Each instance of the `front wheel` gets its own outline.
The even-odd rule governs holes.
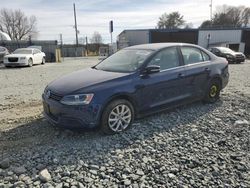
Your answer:
[[[206,95],[204,99],[204,102],[213,103],[214,103],[218,100],[220,96],[221,86],[220,81],[217,79],[213,79],[210,83],[206,92]]]
[[[30,59],[28,61],[28,66],[31,67],[33,66],[33,61],[34,60]]]
[[[104,133],[109,134],[114,134],[127,130],[131,125],[134,119],[134,109],[132,105],[129,101],[121,99],[117,100],[115,100],[108,104],[108,105],[104,110],[101,120],[101,128]]]

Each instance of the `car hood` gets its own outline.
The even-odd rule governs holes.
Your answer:
[[[32,55],[27,54],[10,54],[5,56],[6,57],[28,57]]]
[[[245,55],[243,53],[239,52],[235,52],[234,55]]]
[[[51,90],[51,91],[63,96],[69,94],[71,94],[78,90],[103,82],[111,80],[125,76],[129,74],[130,73],[121,73],[111,72],[93,69],[94,68],[88,68],[86,69],[80,70],[59,78],[53,81],[49,84],[47,89]]]

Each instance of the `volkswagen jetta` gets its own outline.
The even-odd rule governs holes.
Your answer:
[[[197,100],[202,100],[211,103],[215,102],[219,99],[220,92],[227,84],[229,79],[228,66],[226,59],[218,57],[206,50],[196,45],[176,43],[161,43],[157,44],[148,44],[129,47],[119,51],[91,68],[81,70],[62,77],[50,83],[46,88],[42,96],[45,116],[49,121],[60,126],[71,127],[83,127],[92,128],[99,125],[104,132],[108,134],[114,134],[128,129],[131,125],[134,119],[143,116]]]

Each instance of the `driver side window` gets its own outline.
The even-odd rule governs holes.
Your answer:
[[[39,50],[35,49],[34,50],[34,54],[38,54],[39,52]]]
[[[160,71],[176,67],[180,66],[179,65],[179,58],[178,54],[177,49],[176,47],[171,47],[173,48],[168,48],[161,51],[156,54],[149,63],[148,66],[151,65],[156,65],[160,66]]]

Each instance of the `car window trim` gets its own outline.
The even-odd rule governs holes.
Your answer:
[[[211,61],[201,61],[203,62],[199,62],[190,64],[184,65],[186,67],[190,67],[191,66],[204,64],[209,63],[211,63]]]
[[[166,72],[167,71],[176,69],[185,67],[185,65],[181,65],[176,67],[165,69],[160,71],[160,74],[162,72]]]

